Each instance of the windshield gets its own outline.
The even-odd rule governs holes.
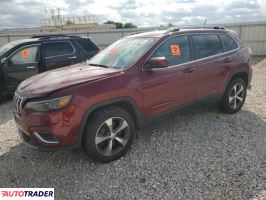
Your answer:
[[[133,64],[157,41],[157,38],[124,38],[115,42],[89,60],[90,61],[86,62],[92,65],[96,65],[111,68],[115,68],[119,69],[126,68],[132,65]]]
[[[6,53],[14,47],[23,43],[28,42],[26,41],[31,41],[30,39],[28,40],[25,39],[21,40],[16,40],[6,44],[0,47],[0,56],[4,55]]]
[[[11,43],[7,43],[9,44],[6,44],[0,47],[0,56],[1,56],[7,52],[12,48],[14,47]]]

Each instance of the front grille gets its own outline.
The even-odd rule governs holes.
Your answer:
[[[23,97],[19,96],[16,92],[13,99],[13,102],[14,108],[17,113],[21,113],[23,101]]]

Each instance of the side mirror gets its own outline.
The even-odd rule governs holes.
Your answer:
[[[157,69],[161,68],[165,68],[169,66],[169,61],[164,57],[155,57],[151,58],[151,59],[146,62],[148,63],[146,63],[144,68],[147,69],[153,69],[153,68]]]

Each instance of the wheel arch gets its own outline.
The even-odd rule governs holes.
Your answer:
[[[109,106],[117,106],[125,110],[130,114],[132,115],[133,119],[135,122],[137,130],[140,130],[144,125],[144,121],[136,103],[131,97],[119,97],[109,100],[105,101],[95,104],[92,106],[87,110],[85,112],[82,119],[78,135],[78,146],[81,146],[82,142],[82,140],[86,125],[87,121],[92,114],[96,111],[100,109],[102,109]]]
[[[242,78],[245,82],[247,85],[248,88],[249,86],[249,75],[247,71],[245,70],[238,70],[240,71],[236,71],[231,74],[230,75],[226,81],[226,83],[223,94],[224,94],[228,86],[233,79],[238,78]]]

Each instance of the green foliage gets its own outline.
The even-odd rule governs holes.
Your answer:
[[[172,23],[168,23],[167,27],[168,26],[169,27],[173,27],[174,25]]]
[[[124,28],[137,28],[137,26],[131,23],[125,23],[124,26]]]
[[[71,21],[67,21],[66,24],[69,25],[75,24],[75,23]]]
[[[137,28],[137,26],[132,23],[126,23],[124,24],[120,22],[117,22],[109,20],[103,23],[106,24],[114,24],[116,27],[116,29],[129,28]]]

